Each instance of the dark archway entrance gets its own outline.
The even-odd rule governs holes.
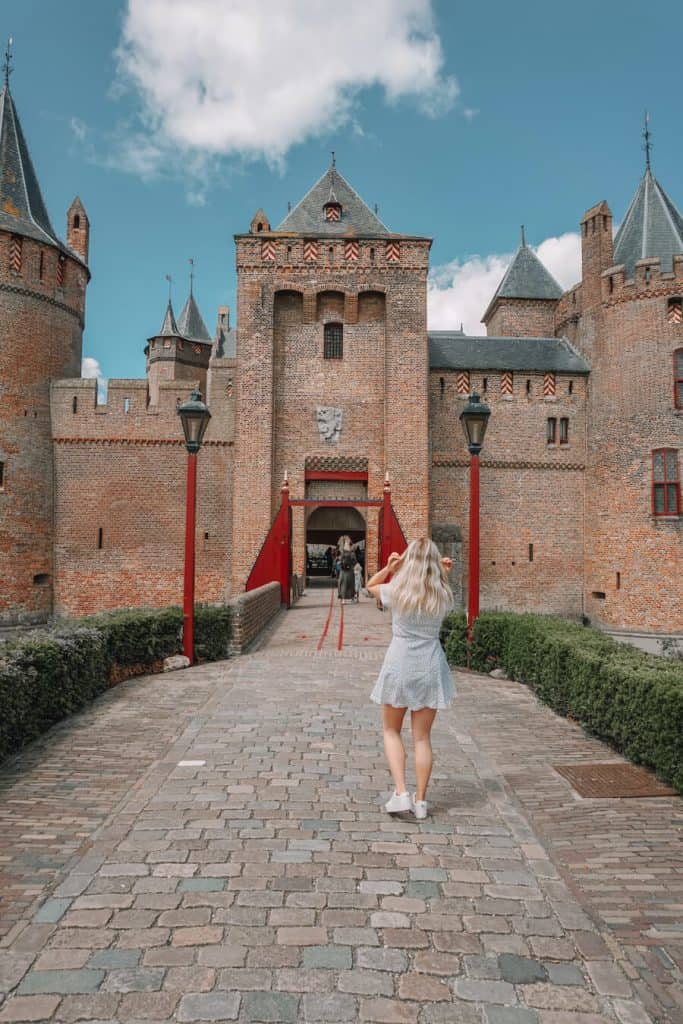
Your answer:
[[[330,568],[330,559],[326,552],[331,548],[335,549],[341,536],[348,535],[355,546],[359,545],[360,560],[364,562],[364,557],[366,542],[366,520],[359,510],[351,506],[319,506],[309,513],[306,520],[306,574],[309,582],[316,580],[334,582]]]

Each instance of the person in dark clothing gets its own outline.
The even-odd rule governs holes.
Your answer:
[[[341,602],[354,600],[355,594],[355,583],[354,568],[357,560],[353,550],[353,546],[349,537],[343,537],[340,541],[341,568],[338,587],[338,596]]]

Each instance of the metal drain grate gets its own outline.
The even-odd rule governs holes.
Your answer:
[[[566,779],[580,796],[599,799],[620,798],[658,797],[675,795],[675,790],[658,780],[654,774],[640,766],[619,762],[603,763],[562,765],[554,764],[553,768]]]

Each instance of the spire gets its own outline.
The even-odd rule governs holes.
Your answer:
[[[169,297],[163,323],[161,328],[157,336],[162,337],[175,336],[179,335],[178,327],[175,318],[172,305],[171,298]]]
[[[562,294],[561,287],[532,250],[526,243],[524,229],[522,225],[520,245],[497,289],[482,319],[484,323],[492,314],[495,305],[500,298],[558,300]]]
[[[11,72],[11,40],[5,52],[4,73],[4,85],[0,94],[0,228],[21,235],[54,245],[65,253],[69,252],[57,236],[53,228],[46,208],[9,86],[9,79]]]
[[[673,268],[673,256],[683,254],[683,217],[674,203],[652,173],[649,163],[649,137],[646,142],[646,169],[627,212],[614,238],[614,263],[625,265],[627,277],[633,277],[636,261],[649,257],[660,258],[662,272],[671,272]]]
[[[643,135],[644,143],[643,148],[646,155],[646,171],[650,169],[650,153],[652,146],[652,144],[650,140],[651,136],[649,129],[649,114],[646,110],[644,117],[644,126]]]
[[[188,340],[206,343],[210,343],[212,339],[204,322],[191,289],[190,293],[178,319],[177,333],[183,338]]]
[[[275,229],[279,232],[306,233],[331,236],[363,235],[369,237],[386,237],[391,234],[387,228],[340,173],[333,158],[332,164],[297,205],[287,215],[280,225]],[[339,206],[339,216],[326,216],[325,208],[331,205]]]

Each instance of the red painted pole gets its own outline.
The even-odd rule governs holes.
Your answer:
[[[480,549],[479,526],[480,515],[479,472],[479,454],[472,454],[470,465],[470,496],[469,519],[469,553],[468,608],[467,620],[468,632],[468,640],[472,642],[472,632],[474,622],[479,615],[480,563]]]
[[[280,555],[280,567],[281,601],[288,609],[291,605],[291,576],[290,553],[290,524],[289,485],[286,476],[281,489],[281,525],[282,533],[280,539],[281,550]]]
[[[194,607],[195,573],[196,494],[197,468],[197,454],[188,453],[186,500],[186,523],[185,548],[183,622],[183,652],[192,665],[194,662]]]
[[[391,486],[387,474],[385,478],[383,489],[382,524],[381,535],[381,540],[378,569],[382,569],[387,563],[391,551],[390,547],[391,541]]]

